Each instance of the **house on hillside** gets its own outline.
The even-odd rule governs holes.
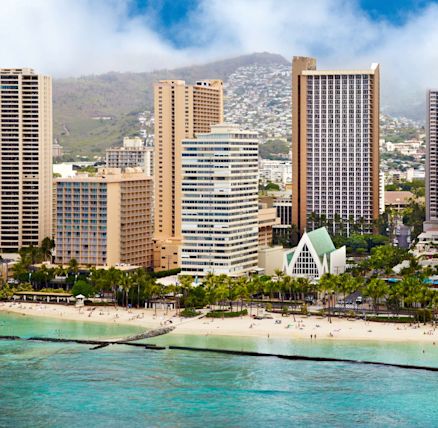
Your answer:
[[[318,280],[324,273],[340,274],[346,271],[346,246],[336,249],[330,236],[326,228],[322,227],[307,233],[304,233],[296,247],[285,252],[283,260],[283,271],[288,275],[294,277],[304,277],[313,280]]]

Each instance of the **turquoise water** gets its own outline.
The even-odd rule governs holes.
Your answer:
[[[57,337],[78,339],[85,338],[113,338],[126,336],[144,331],[144,329],[140,327],[119,325],[107,323],[87,322],[74,322],[48,318],[27,316],[19,314],[5,313],[0,312],[0,335],[13,335],[23,337],[30,337],[34,336],[47,337]]]
[[[91,351],[86,346],[78,345],[9,341],[0,341],[0,426],[11,427],[117,427],[121,426],[186,427],[287,427],[292,426],[315,427],[431,427],[438,426],[438,373],[414,370],[335,363],[296,362],[274,359],[179,351],[147,351],[140,348],[117,346]],[[154,339],[154,343],[184,344],[300,354],[371,358],[375,360],[438,365],[438,350],[433,346],[393,344],[380,345],[375,343],[288,341],[170,335]],[[40,331],[42,319],[31,319],[28,333],[20,318],[0,314],[0,324],[6,321],[14,334],[29,336],[35,334],[36,322]],[[76,335],[84,334],[84,327],[74,327],[76,323],[64,322],[56,327]],[[103,325],[87,325],[94,338]],[[47,320],[47,328],[52,329],[53,320]],[[18,326],[16,333],[13,326],[16,321]]]

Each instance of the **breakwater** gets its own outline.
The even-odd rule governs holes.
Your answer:
[[[362,360],[340,358],[297,355],[290,355],[270,353],[263,353],[251,351],[244,351],[221,349],[192,347],[184,346],[169,345],[168,347],[149,344],[133,343],[134,340],[141,340],[131,338],[127,341],[119,340],[99,340],[77,339],[39,337],[23,338],[16,336],[0,336],[0,340],[44,341],[45,342],[72,343],[90,345],[94,345],[90,350],[97,350],[112,345],[121,345],[139,347],[148,350],[166,350],[183,351],[225,354],[239,356],[246,356],[268,358],[275,358],[294,361],[325,362],[342,363],[391,367],[403,369],[438,372],[438,367],[391,363]]]

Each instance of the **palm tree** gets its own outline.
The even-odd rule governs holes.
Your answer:
[[[46,237],[42,240],[41,245],[41,252],[43,256],[45,261],[50,260],[51,260],[52,255],[52,251],[55,246],[55,244],[54,240],[48,237]]]
[[[284,275],[278,283],[278,289],[282,303],[284,303],[285,297],[290,290],[290,286],[291,278],[292,277]]]
[[[79,266],[78,261],[74,258],[73,258],[69,261],[68,268],[69,273],[71,273],[75,275],[77,274],[79,270]]]
[[[378,311],[379,300],[386,296],[388,293],[388,287],[385,281],[377,278],[371,278],[365,285],[363,289],[363,293],[365,297],[369,297],[372,299],[374,308],[377,315]]]
[[[292,224],[291,227],[291,237],[290,242],[287,243],[288,245],[293,246],[297,245],[299,240],[300,233],[297,225],[296,224]]]
[[[255,275],[250,278],[250,279],[247,285],[248,292],[250,300],[250,315],[252,315],[252,310],[254,295],[256,295],[259,291],[261,287],[261,281],[259,275]]]
[[[364,217],[360,217],[358,221],[358,228],[359,230],[362,234],[365,233],[365,229],[367,225],[368,226],[366,219]]]
[[[386,302],[387,308],[395,312],[398,317],[403,300],[403,287],[400,281],[395,283],[391,283],[388,287],[388,293]]]
[[[315,226],[318,225],[320,225],[320,216],[315,212],[311,212],[308,217],[308,223],[311,223],[311,228],[312,230],[316,228]]]
[[[194,280],[192,276],[188,275],[180,275],[178,279],[182,292],[184,299],[186,299],[190,291],[193,287],[193,282]]]
[[[326,214],[321,214],[319,217],[319,227],[327,227],[328,223],[328,222]]]
[[[104,281],[105,285],[108,289],[112,291],[113,295],[113,299],[116,306],[117,304],[117,289],[119,285],[121,277],[121,271],[113,267],[110,267],[106,272],[104,275]]]
[[[98,291],[102,292],[105,286],[105,275],[106,271],[102,269],[91,268],[90,271],[89,277],[89,281],[96,291]],[[65,268],[64,271],[66,271]]]
[[[311,283],[309,279],[304,277],[300,277],[296,279],[296,288],[298,292],[301,296],[302,300],[309,291],[311,287]]]
[[[336,282],[336,291],[342,294],[343,298],[343,302],[344,310],[346,309],[346,296],[356,291],[360,288],[361,282],[359,278],[355,278],[351,275],[347,273],[342,273],[344,274],[339,275]]]
[[[221,309],[223,309],[223,302],[225,302],[229,295],[229,290],[227,285],[224,281],[220,280],[218,280],[216,291],[216,295]]]
[[[275,269],[274,271],[275,277],[279,280],[283,277],[284,277],[285,274],[282,269]]]
[[[331,300],[334,295],[337,288],[337,278],[334,274],[326,273],[320,278],[319,283],[319,287],[322,292],[325,293],[326,299],[328,306],[328,317],[330,323],[331,321]]]
[[[422,280],[418,277],[413,275],[409,275],[404,277],[400,283],[401,290],[402,294],[403,302],[406,306],[413,307],[417,302],[417,295],[418,291],[423,285]]]
[[[233,310],[233,302],[239,300],[239,297],[241,293],[240,286],[245,283],[246,279],[246,278],[243,277],[239,278],[231,277],[227,277],[226,283],[228,287],[229,293],[228,297],[230,306],[230,310]],[[243,283],[240,281],[244,281]]]
[[[128,272],[124,275],[121,275],[119,284],[122,288],[124,293],[125,301],[125,305],[128,309],[129,292],[133,286],[133,281],[131,276]]]
[[[209,272],[204,279],[203,284],[206,292],[207,298],[208,303],[212,306],[213,305],[217,302],[217,295],[216,291],[217,289],[217,285],[216,276],[210,272]]]
[[[264,283],[264,290],[269,296],[270,300],[274,299],[273,298],[273,294],[278,291],[279,285],[278,287],[278,282],[271,279],[270,279]]]
[[[240,277],[236,280],[237,286],[236,294],[240,300],[241,306],[241,312],[243,309],[243,304],[244,300],[247,300],[249,296],[248,289],[248,284],[249,282],[247,277],[243,276],[241,277]]]
[[[432,294],[431,305],[432,310],[433,314],[433,319],[436,319],[436,315],[438,310],[438,291],[434,290],[434,293]]]

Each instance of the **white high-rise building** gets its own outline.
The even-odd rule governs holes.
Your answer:
[[[258,267],[258,146],[257,133],[250,131],[243,131],[237,125],[223,124],[211,126],[211,133],[198,134],[196,139],[187,139],[182,141],[183,150],[182,157],[182,233],[183,237],[182,254],[182,273],[197,276],[204,276],[209,273],[236,276],[244,275]]]
[[[15,251],[22,247],[33,245],[38,246],[45,237],[50,237],[52,233],[52,81],[50,76],[36,74],[31,68],[2,68],[0,72],[0,190],[0,249],[4,251]]]

